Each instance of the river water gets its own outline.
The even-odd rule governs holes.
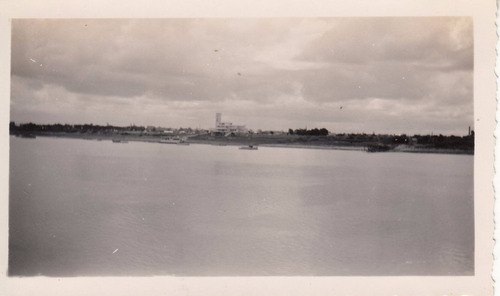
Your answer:
[[[260,147],[257,151],[241,150],[234,146],[176,145],[136,142],[125,144],[77,139],[49,138],[26,139],[10,137],[9,276],[126,276],[172,275],[185,276],[264,276],[416,275],[473,275],[474,266],[473,156],[324,150]]]

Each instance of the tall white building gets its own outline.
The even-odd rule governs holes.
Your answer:
[[[216,123],[215,127],[217,128],[222,123],[221,118],[222,118],[221,115],[222,117],[221,113],[216,113]]]
[[[235,134],[239,134],[246,133],[247,131],[246,127],[243,125],[234,125],[230,122],[222,122],[222,114],[220,113],[216,113],[216,117],[215,128],[210,130],[213,133],[226,135],[229,135],[233,133]]]

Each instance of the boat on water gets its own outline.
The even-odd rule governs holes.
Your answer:
[[[128,141],[120,139],[112,139],[112,142],[115,143],[128,143]]]
[[[175,144],[184,145],[188,145],[190,144],[183,139],[177,137],[173,137],[171,138],[165,138],[160,140],[159,143],[166,144]]]
[[[246,146],[239,147],[239,149],[244,150],[258,150],[258,146],[250,145]]]

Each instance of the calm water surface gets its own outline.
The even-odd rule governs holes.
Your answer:
[[[48,138],[26,139],[10,137],[10,161],[9,274],[15,276],[177,275],[181,276],[256,275],[473,275],[474,266],[473,156],[428,154],[386,153],[260,147],[257,151],[239,150],[234,146],[189,145],[185,146],[135,142],[120,144],[103,141]]]

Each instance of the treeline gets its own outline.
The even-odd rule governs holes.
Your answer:
[[[138,131],[144,131],[145,127],[138,126],[132,125],[133,126],[124,127],[108,125],[105,126],[89,124],[77,124],[73,125],[65,124],[42,124],[28,123],[17,125],[13,122],[10,122],[9,129],[10,134],[26,133],[47,132],[52,132],[59,133],[57,132],[72,133],[98,133],[115,132]]]
[[[318,136],[328,136],[329,132],[327,129],[323,128],[320,129],[316,128],[308,130],[307,128],[305,129],[298,129],[292,130],[294,129],[289,129],[288,134],[291,135],[299,135]]]
[[[299,135],[299,137],[295,136],[283,141],[288,143],[295,142],[303,144],[328,145],[367,147],[373,146],[378,147],[384,146],[388,149],[393,149],[400,145],[406,145],[418,148],[455,149],[454,150],[474,151],[474,133],[472,130],[470,135],[462,136],[458,136],[452,135],[448,136],[444,135],[408,135],[404,134],[398,135],[384,134],[348,133],[332,133],[325,137],[323,133],[321,136],[315,130],[298,130],[299,132],[290,129],[288,135]]]
[[[448,136],[442,135],[416,135],[410,136],[405,134],[397,135],[360,134],[353,134],[355,133],[345,134],[346,133],[331,135],[329,138],[335,141],[352,144],[364,145],[377,144],[386,145],[390,147],[394,147],[402,144],[407,145],[424,147],[428,148],[449,149],[472,150],[474,149],[474,131],[471,131],[470,135],[464,136],[458,136],[452,135]]]

